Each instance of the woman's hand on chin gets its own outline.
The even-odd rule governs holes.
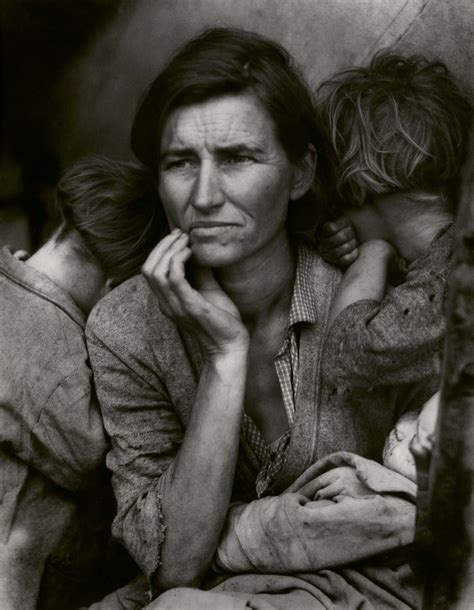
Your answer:
[[[185,264],[192,255],[189,245],[189,236],[176,228],[159,243],[150,254],[142,268],[142,272],[154,293],[157,295],[162,312],[182,327],[196,334],[204,350],[204,355],[210,359],[240,352],[247,352],[249,340],[248,333],[241,319],[238,309],[216,281],[211,270],[199,268],[194,275],[197,290],[191,286],[185,275]]]

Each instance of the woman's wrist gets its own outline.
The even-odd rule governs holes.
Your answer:
[[[206,362],[220,370],[229,370],[240,367],[247,364],[249,348],[249,341],[243,340],[241,341],[213,348],[208,348],[205,353],[204,357]]]

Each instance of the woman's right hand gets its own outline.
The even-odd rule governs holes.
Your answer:
[[[174,230],[157,244],[142,267],[142,272],[151,288],[158,298],[162,312],[182,327],[194,333],[203,347],[205,356],[210,358],[238,351],[246,351],[248,347],[249,337],[236,306],[219,285],[210,269],[199,268],[194,277],[197,289],[192,287],[185,276],[185,264],[192,254],[189,244],[189,236],[178,229]]]

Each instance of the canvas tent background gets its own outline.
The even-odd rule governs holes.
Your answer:
[[[284,44],[301,65],[310,84],[314,87],[332,72],[343,67],[364,63],[379,49],[390,46],[407,53],[422,53],[433,59],[441,58],[466,85],[473,86],[472,45],[474,6],[470,0],[276,0],[80,0],[76,2],[60,0],[6,0],[2,3],[3,57],[2,153],[0,163],[0,245],[8,242],[17,247],[35,247],[41,242],[48,227],[48,213],[54,184],[63,168],[83,154],[102,153],[124,159],[132,157],[128,142],[130,126],[139,95],[179,45],[202,29],[215,25],[240,27],[260,32]]]

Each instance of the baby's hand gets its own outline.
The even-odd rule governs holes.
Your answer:
[[[425,489],[428,485],[431,457],[435,440],[436,427],[438,418],[440,393],[438,392],[425,403],[418,419],[417,432],[410,445],[410,450],[414,457],[416,465],[418,483],[419,487]]]
[[[342,268],[346,268],[352,264],[357,258],[359,254],[358,244],[359,244],[353,225],[348,218],[343,216],[334,221],[325,223],[316,234],[317,246],[320,253],[325,261]]]
[[[436,426],[438,417],[440,393],[436,392],[424,405],[418,419],[417,430],[416,436],[411,446],[411,450],[414,454],[419,453],[427,452],[431,453],[435,438]]]

